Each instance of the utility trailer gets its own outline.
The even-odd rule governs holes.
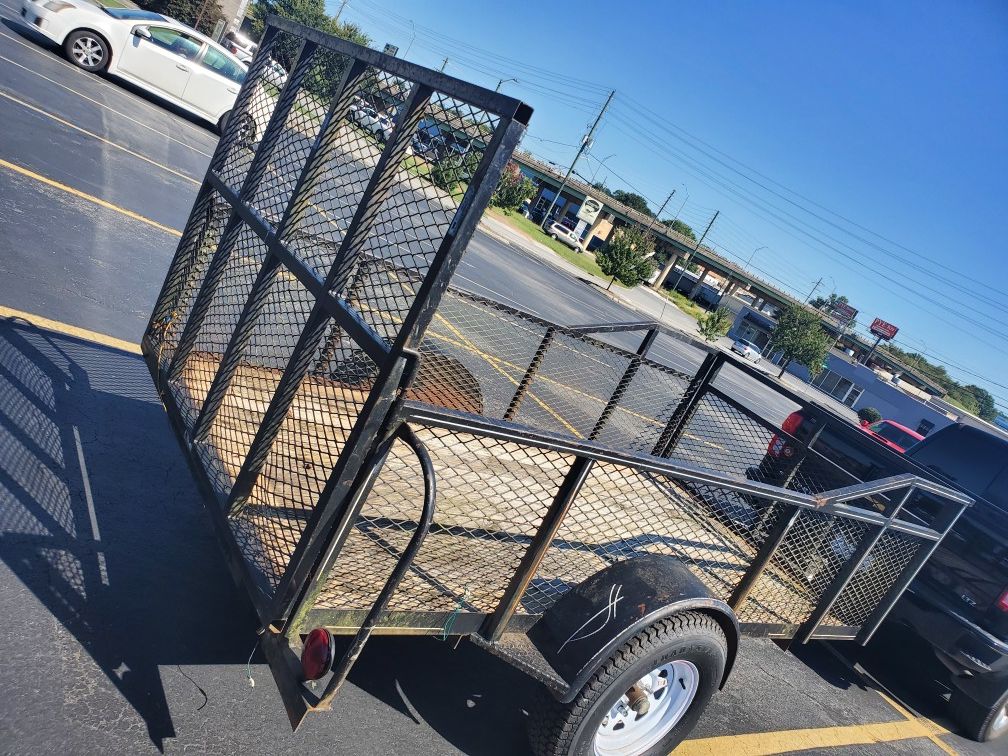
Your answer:
[[[721,353],[711,353],[695,373],[683,373],[648,356],[659,329],[650,322],[564,326],[450,285],[453,273],[532,112],[519,101],[272,16],[192,209],[144,338],[143,352],[178,438],[205,497],[231,570],[259,613],[262,646],[294,728],[311,712],[327,709],[370,634],[462,635],[542,682],[542,698],[529,706],[533,749],[540,754],[665,754],[687,734],[731,671],[740,632],[785,639],[842,638],[865,642],[970,500],[957,492],[910,474],[829,489],[802,477],[802,461],[815,451],[791,438],[797,451],[783,487],[745,478],[779,430],[735,388],[783,391],[762,373]],[[409,149],[419,124],[431,121],[466,137],[470,151],[429,162]],[[364,98],[395,111],[395,133],[383,144],[353,123],[352,110]],[[273,59],[290,70],[278,92],[263,79]],[[268,123],[251,144],[247,123]],[[352,635],[346,651],[334,639]]]

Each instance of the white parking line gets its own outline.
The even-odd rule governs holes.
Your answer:
[[[167,133],[129,116],[62,83],[0,54],[0,60],[28,72],[88,101],[97,106],[161,136],[204,157],[211,158],[212,154],[174,137]],[[58,63],[74,71],[76,75],[89,76],[93,82],[108,87],[122,95],[129,95],[127,91],[111,84],[93,74],[86,74],[70,64],[53,57],[46,52],[19,39],[0,28],[0,36],[10,40],[50,60]],[[134,97],[136,102],[157,111],[161,115],[172,115],[171,113],[138,97]],[[184,125],[205,138],[211,136],[205,132],[198,132],[198,127],[182,119],[175,117],[176,123]]]

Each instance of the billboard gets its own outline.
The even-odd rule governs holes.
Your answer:
[[[849,323],[855,319],[858,313],[858,309],[851,307],[848,303],[838,302],[831,308],[834,315],[842,322]]]
[[[595,221],[602,209],[602,202],[589,195],[581,205],[576,217],[590,224]]]
[[[898,333],[898,327],[876,317],[870,328],[871,333],[887,341],[892,339]]]

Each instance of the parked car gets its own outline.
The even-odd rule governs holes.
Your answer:
[[[789,475],[798,451],[790,436],[800,444],[808,443],[821,457],[806,457],[790,487],[803,490],[805,481],[817,481],[821,486],[834,487],[839,481],[830,478],[838,465],[865,480],[875,480],[906,469],[901,459],[909,460],[915,472],[954,486],[975,498],[976,503],[965,511],[894,608],[889,621],[912,630],[932,647],[936,656],[951,673],[950,711],[967,735],[982,742],[1008,735],[1008,439],[962,423],[935,430],[900,454],[893,442],[840,421],[794,412],[781,424],[785,435],[774,435],[760,464],[747,472],[747,478],[780,485]],[[907,512],[926,520],[927,497]]]
[[[755,344],[743,339],[736,339],[732,345],[731,350],[746,359],[751,360],[756,364],[760,363],[761,357],[761,349]]]
[[[579,238],[572,230],[558,222],[552,222],[546,229],[546,233],[552,238],[561,242],[579,252],[583,252],[583,246]]]
[[[383,142],[392,136],[393,123],[387,116],[380,114],[368,105],[351,105],[350,118],[363,129],[376,136]]]
[[[885,419],[870,424],[866,421],[861,422],[861,428],[868,434],[896,451],[903,453],[912,446],[925,438],[922,434],[916,432],[894,421]]]
[[[75,65],[91,73],[108,72],[214,124],[222,130],[234,105],[237,94],[247,72],[246,66],[234,55],[193,29],[163,15],[133,8],[103,8],[85,0],[23,0],[21,15],[35,30],[62,46],[67,58]],[[250,116],[243,126],[245,140],[252,141],[260,128]]]

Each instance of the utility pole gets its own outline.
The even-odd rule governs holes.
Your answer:
[[[684,276],[692,257],[698,250],[719,214],[719,210],[717,210],[697,243],[691,252],[689,252],[683,262],[683,269],[671,290],[675,291]],[[654,288],[660,288],[668,274],[672,269],[676,258],[672,255],[659,276],[655,281]]]
[[[501,87],[503,83],[508,82],[512,82],[519,83],[517,78],[505,78],[507,79],[502,78],[498,82],[495,88],[495,91],[499,92]]]
[[[676,190],[672,190],[672,191],[662,204],[657,214],[653,216],[649,224],[645,229],[645,233],[648,233],[653,227],[658,220],[660,215],[662,214],[666,206],[674,195]]]
[[[340,6],[334,17],[334,21],[338,22],[341,14],[346,6],[350,0],[341,0]]]
[[[606,101],[582,142],[555,195],[543,218],[543,226],[549,222],[550,216],[560,197],[578,161],[583,153],[591,143],[592,137],[598,125],[609,106],[615,94],[615,90],[610,92]]]
[[[805,298],[804,303],[808,303],[812,297],[815,292],[823,282],[823,278],[822,277],[817,281],[807,297]]]
[[[444,71],[449,60],[449,59],[450,58],[446,57],[443,62],[439,70],[443,73]]]

